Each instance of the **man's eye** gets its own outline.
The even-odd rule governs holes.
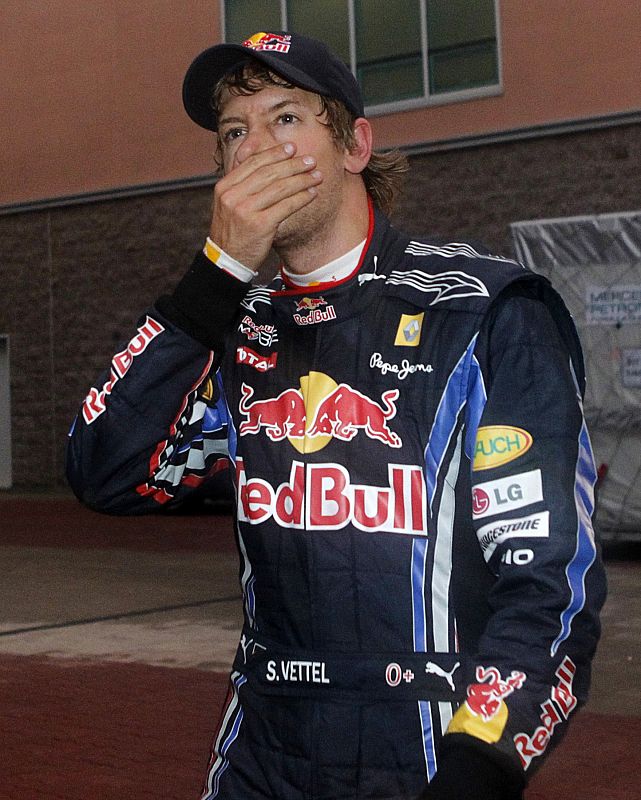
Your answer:
[[[294,114],[290,113],[286,113],[280,115],[278,119],[281,124],[286,124],[286,125],[294,123],[298,118]]]
[[[243,129],[237,128],[235,129],[230,129],[225,132],[222,137],[225,144],[228,144],[243,135],[244,132]]]

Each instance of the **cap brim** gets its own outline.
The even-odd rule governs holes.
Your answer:
[[[327,94],[327,90],[319,85],[308,76],[296,67],[281,60],[275,55],[259,51],[252,51],[238,44],[220,44],[203,51],[191,64],[186,74],[183,84],[183,104],[190,118],[200,126],[211,131],[217,131],[217,121],[212,102],[213,89],[221,78],[239,64],[250,59],[256,59],[272,69],[287,80],[304,89],[322,94]]]

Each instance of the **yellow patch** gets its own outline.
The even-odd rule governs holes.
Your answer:
[[[419,345],[421,336],[422,327],[424,316],[424,312],[416,315],[411,315],[403,314],[400,319],[394,343],[397,346],[404,346],[415,347]]]
[[[206,241],[204,253],[205,252],[206,257],[213,263],[217,265],[221,255],[221,251],[213,245],[210,241]]]
[[[459,708],[453,717],[447,729],[447,733],[465,733],[490,744],[498,742],[503,734],[508,718],[508,708],[502,700],[498,711],[487,721],[470,710],[466,703]]]
[[[214,396],[213,384],[211,378],[208,378],[204,386],[201,390],[201,395],[202,399],[207,400],[212,400]]]
[[[473,462],[473,470],[477,471],[489,469],[505,464],[518,458],[530,449],[533,443],[533,438],[530,433],[519,427],[492,425],[480,427],[477,433]]]

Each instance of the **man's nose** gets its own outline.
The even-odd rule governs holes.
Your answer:
[[[273,145],[274,141],[267,129],[261,127],[252,129],[247,131],[243,139],[236,152],[236,160],[238,164],[243,163],[248,157],[265,149]]]

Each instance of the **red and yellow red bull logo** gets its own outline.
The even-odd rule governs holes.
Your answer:
[[[504,680],[496,667],[476,666],[476,683],[468,685],[466,702],[458,709],[448,727],[448,733],[465,733],[491,744],[497,742],[503,734],[508,717],[508,709],[504,701],[506,697],[522,687],[526,680],[526,674],[520,671],[514,671]]]
[[[291,36],[271,33],[260,32],[253,35],[243,42],[241,46],[258,51],[269,51],[281,53],[288,53],[291,46]]]
[[[324,447],[333,439],[349,442],[360,432],[392,448],[399,448],[403,445],[400,436],[389,427],[389,421],[395,417],[399,390],[394,389],[383,392],[380,403],[345,383],[338,384],[323,373],[311,372],[300,380],[300,388],[286,388],[278,396],[264,399],[254,399],[254,389],[243,382],[241,388],[240,413],[243,418],[239,426],[239,436],[254,435],[264,432],[272,441],[277,442],[287,439],[299,453],[316,452]]]

